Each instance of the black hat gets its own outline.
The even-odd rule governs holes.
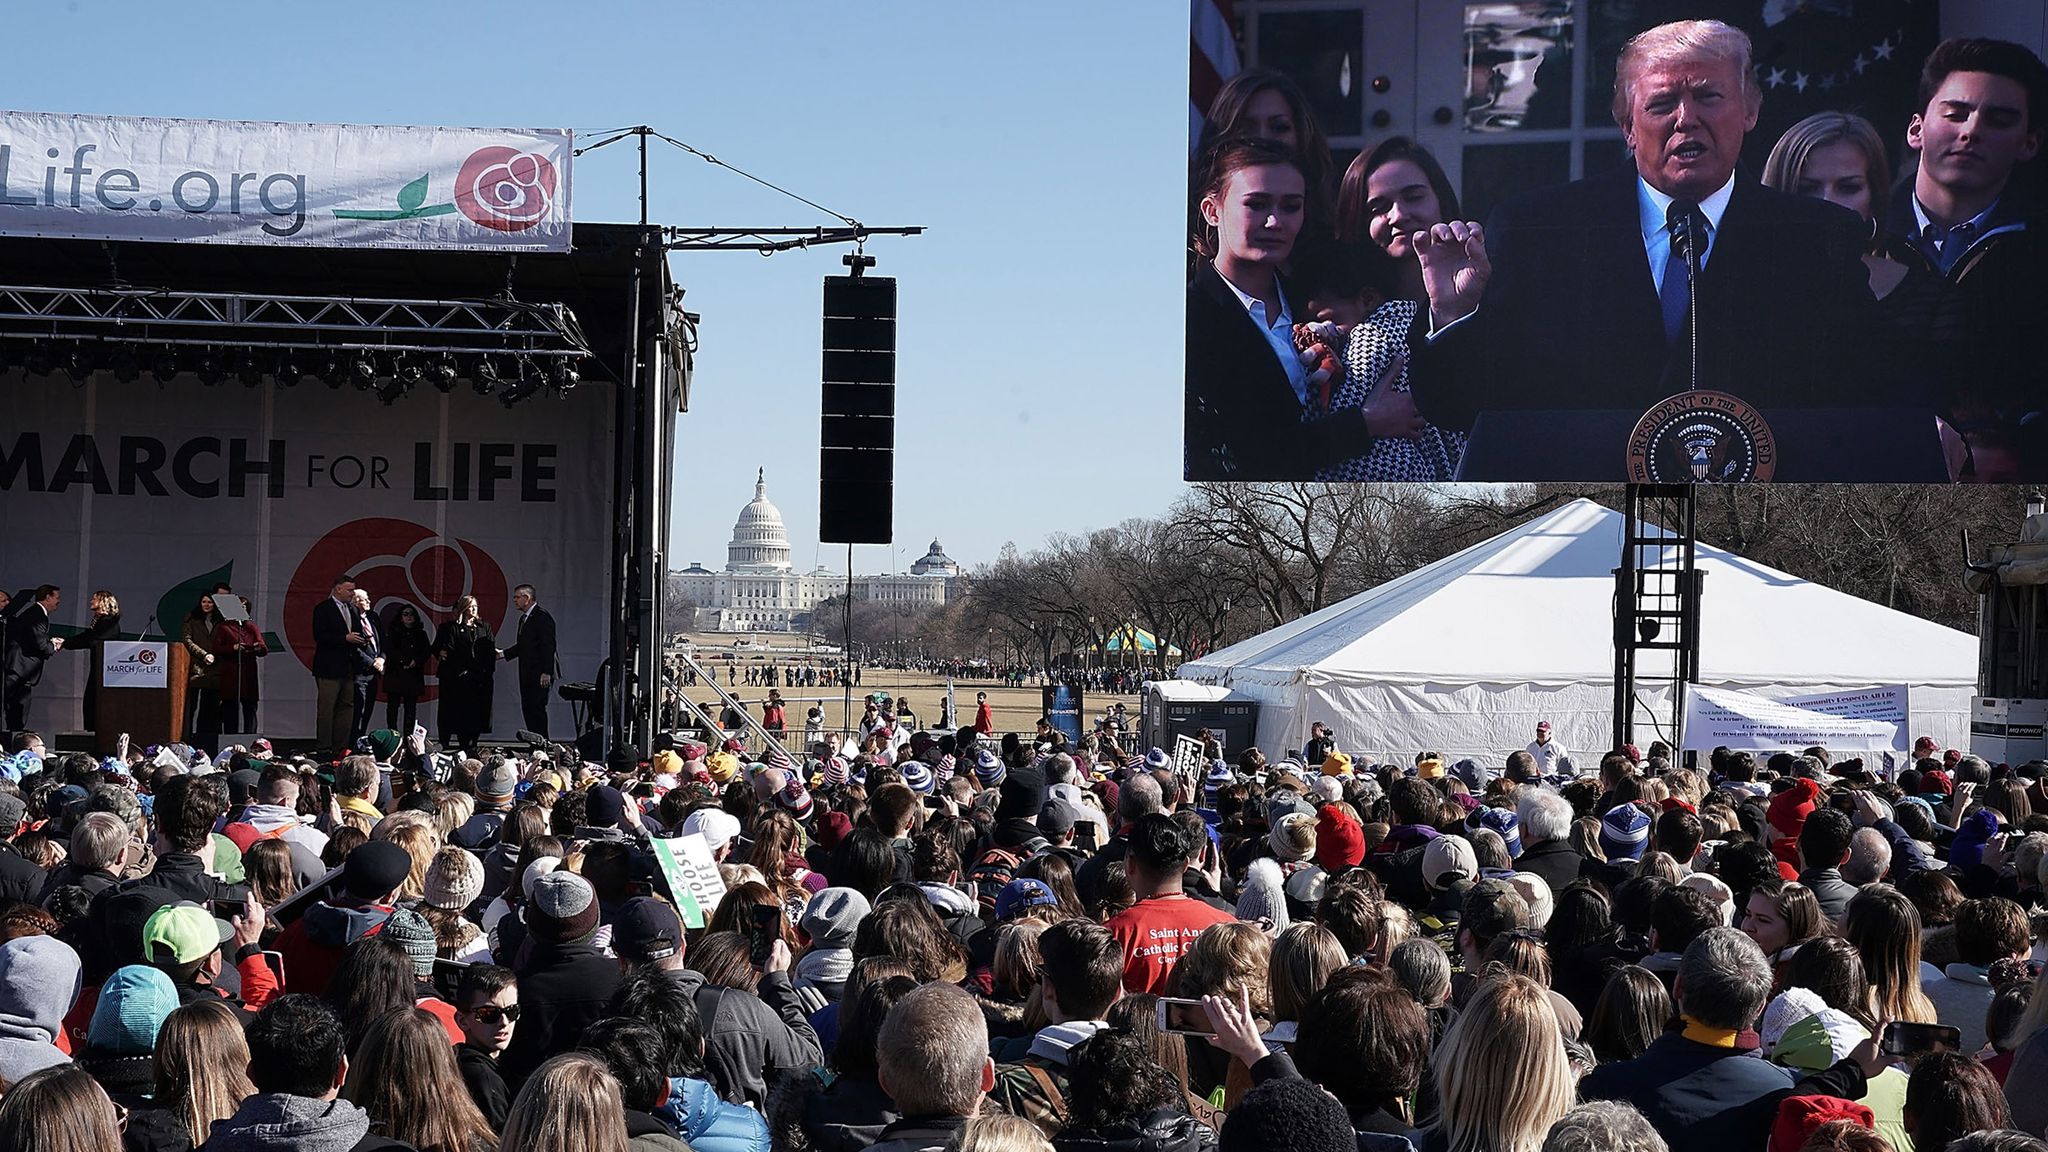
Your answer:
[[[1221,1132],[1218,1152],[1356,1152],[1359,1141],[1342,1104],[1320,1086],[1301,1077],[1273,1079],[1251,1090],[1230,1111]]]
[[[343,863],[341,882],[343,891],[348,895],[363,900],[381,899],[399,887],[411,872],[411,856],[401,847],[391,842],[373,840],[360,845],[350,851]]]
[[[676,911],[666,903],[651,897],[636,897],[622,904],[614,919],[611,942],[615,955],[632,963],[646,963],[674,956],[683,946],[683,929]]]
[[[1009,770],[999,787],[1000,800],[995,815],[997,820],[1026,819],[1039,816],[1045,804],[1047,783],[1044,773],[1037,768],[1028,766]]]
[[[609,785],[599,785],[589,789],[587,793],[586,820],[591,828],[615,828],[620,826],[624,819],[626,799],[621,791]]]

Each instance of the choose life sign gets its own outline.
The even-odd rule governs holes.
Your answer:
[[[573,140],[568,130],[289,124],[0,111],[0,235],[80,239],[422,249],[567,251],[570,245],[570,169]]]

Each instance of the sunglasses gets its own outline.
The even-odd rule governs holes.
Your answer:
[[[485,1005],[469,1009],[467,1013],[480,1023],[493,1026],[501,1021],[516,1023],[520,1019],[521,1009],[518,1004],[504,1006]]]

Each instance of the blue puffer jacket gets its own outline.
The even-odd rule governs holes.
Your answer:
[[[770,1152],[771,1141],[766,1121],[752,1109],[723,1101],[707,1081],[672,1076],[667,1100],[658,1112],[659,1117],[681,1135],[694,1152]]]

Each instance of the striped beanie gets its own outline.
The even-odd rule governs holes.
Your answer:
[[[1635,804],[1627,802],[1610,809],[1602,819],[1598,839],[1601,848],[1610,860],[1626,859],[1631,860],[1639,859],[1646,848],[1652,821],[1648,814]]]
[[[841,757],[835,755],[827,758],[824,762],[823,771],[823,782],[826,787],[837,787],[844,786],[850,778],[847,762]]]
[[[1212,791],[1234,783],[1236,779],[1235,773],[1225,761],[1218,759],[1210,761],[1205,777],[1205,785]]]
[[[778,747],[770,750],[765,758],[765,764],[769,767],[792,773],[795,773],[795,766],[790,756],[782,749]]]
[[[1522,843],[1519,834],[1519,821],[1516,812],[1510,809],[1490,807],[1481,807],[1471,813],[1464,823],[1467,828],[1474,831],[1482,827],[1491,829],[1500,835],[1505,842],[1510,858],[1516,858],[1522,854]]]
[[[935,781],[930,768],[917,759],[908,759],[898,765],[903,783],[920,796],[930,794],[934,787]]]
[[[1152,747],[1144,756],[1143,761],[1144,767],[1148,770],[1168,769],[1171,765],[1171,759],[1165,751],[1157,747]]]
[[[949,780],[957,774],[958,768],[958,761],[953,754],[942,754],[938,759],[935,767],[938,777],[943,780]]]
[[[776,795],[778,804],[800,822],[808,821],[813,813],[813,802],[809,792],[804,786],[800,778],[791,776],[788,782]]]
[[[977,753],[974,764],[974,775],[983,788],[992,788],[999,786],[1007,775],[1006,768],[998,755],[990,749],[982,748]]]
[[[1135,771],[1145,768],[1147,757],[1143,754],[1134,753],[1125,759],[1124,768],[1128,771]]]

